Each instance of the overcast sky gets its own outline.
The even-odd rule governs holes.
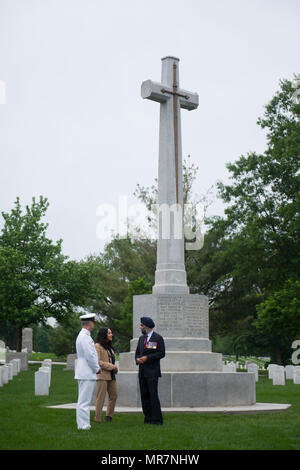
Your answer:
[[[300,0],[108,0],[0,0],[0,79],[6,83],[6,104],[0,104],[0,210],[9,211],[18,195],[23,205],[30,203],[32,196],[46,195],[50,202],[47,216],[49,238],[63,238],[63,252],[75,260],[102,250],[104,242],[96,237],[96,229],[99,219],[96,215],[97,206],[105,203],[117,205],[119,196],[128,196],[130,204],[136,202],[133,195],[136,184],[151,185],[157,175],[158,157],[159,104],[140,98],[140,85],[145,79],[160,80],[162,56],[173,55],[180,58],[180,83],[182,88],[199,93],[199,108],[191,112],[182,110],[183,156],[189,154],[200,169],[194,190],[200,195],[218,180],[227,181],[228,175],[225,164],[250,151],[264,152],[266,135],[255,123],[263,111],[263,107],[272,97],[281,78],[293,79],[293,74],[299,72],[300,16]],[[220,201],[210,207],[210,214],[222,214],[223,206]]]

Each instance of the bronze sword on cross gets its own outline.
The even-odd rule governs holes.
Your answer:
[[[173,124],[174,154],[175,172],[176,199],[176,203],[182,203],[179,199],[179,178],[182,177],[182,168],[179,169],[179,153],[181,157],[181,151],[179,135],[179,128],[180,108],[191,110],[198,108],[198,94],[179,89],[178,68],[178,59],[171,57],[166,59],[172,60],[172,73],[170,73],[170,66],[167,73],[162,72],[162,83],[154,82],[150,80],[143,82],[142,87],[142,97],[155,101],[167,106],[166,110],[161,116],[160,127],[161,131],[160,152],[167,153],[166,158],[172,158],[169,154],[169,148],[166,143],[171,137],[167,129],[171,128],[168,121],[172,118]],[[172,102],[168,99],[173,98]]]
[[[175,164],[175,168],[176,190],[176,202],[178,205],[178,97],[186,98],[186,100],[190,99],[189,95],[180,93],[177,92],[178,87],[177,82],[177,66],[175,61],[173,64],[173,90],[171,91],[162,87],[161,93],[167,93],[173,95],[173,109],[174,131],[174,142]]]

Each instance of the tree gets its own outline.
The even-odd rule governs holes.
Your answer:
[[[84,307],[88,310],[96,313],[98,317],[99,325],[113,329],[115,345],[123,350],[127,350],[131,336],[132,326],[130,326],[129,331],[125,331],[125,325],[122,321],[122,314],[121,310],[124,300],[127,296],[129,291],[130,283],[142,277],[152,285],[154,278],[155,262],[156,258],[155,254],[155,245],[152,240],[144,239],[131,240],[129,236],[123,239],[116,236],[111,242],[106,245],[103,253],[98,256],[90,256],[83,262],[93,266],[91,280],[91,289],[96,294],[86,299]],[[100,298],[97,298],[96,292],[101,292]]]
[[[121,238],[117,236],[109,243],[105,246],[105,250],[101,257],[101,261],[108,272],[118,272],[122,280],[128,283],[141,277],[145,276],[149,282],[154,282],[154,277],[156,261],[156,242],[148,239],[138,238],[132,239],[129,234],[126,238]]]
[[[33,350],[36,352],[44,352],[46,353],[51,351],[52,349],[52,334],[54,330],[54,328],[47,324],[45,325],[34,325],[33,330]]]
[[[22,329],[40,323],[45,323],[46,319],[51,316],[60,321],[67,317],[74,309],[74,307],[82,304],[87,293],[89,284],[89,272],[85,265],[72,261],[67,261],[67,257],[62,254],[61,249],[62,239],[54,243],[45,235],[48,225],[40,221],[46,212],[49,205],[47,198],[41,196],[38,202],[33,197],[31,206],[26,206],[24,215],[22,211],[19,198],[17,198],[14,207],[10,213],[2,212],[4,224],[0,238],[0,318],[8,321],[16,330],[16,350],[21,351]]]
[[[272,293],[268,298],[257,306],[257,319],[254,324],[258,331],[268,337],[272,347],[272,354],[271,361],[275,361],[279,364],[287,362],[291,356],[291,346],[293,341],[300,338],[300,282],[296,281],[288,280],[282,289]]]
[[[219,197],[227,204],[224,218],[212,218],[208,221],[211,234],[217,234],[217,248],[204,268],[208,274],[216,274],[217,280],[212,279],[214,295],[212,306],[213,323],[225,331],[243,332],[249,329],[256,318],[256,306],[265,300],[274,293],[282,289],[286,279],[299,280],[300,266],[299,258],[300,248],[300,179],[299,171],[300,163],[300,105],[292,101],[293,87],[289,80],[281,80],[280,89],[266,107],[264,116],[257,121],[261,127],[267,129],[267,150],[262,154],[250,153],[227,165],[232,182],[226,185],[218,182]],[[268,343],[272,349],[272,341],[270,337]],[[219,266],[219,273],[215,273]]]
[[[60,324],[53,329],[51,337],[51,352],[55,353],[58,356],[64,356],[68,354],[76,353],[76,339],[78,334],[81,329],[81,324],[80,320],[76,314],[72,314],[67,318]]]
[[[150,294],[152,291],[152,287],[150,283],[144,277],[138,279],[129,283],[128,292],[120,309],[120,319],[116,319],[116,326],[118,331],[119,345],[121,351],[127,351],[129,347],[129,342],[133,335],[133,296],[135,295]]]
[[[285,80],[280,82],[281,88],[267,106],[263,117],[257,121],[262,128],[267,128],[267,149],[263,155],[249,153],[246,157],[242,156],[236,163],[227,165],[233,182],[230,186],[218,182],[219,194],[225,202],[231,205],[224,210],[227,217],[225,235],[228,240],[234,239],[236,245],[232,251],[236,254],[235,273],[241,276],[247,275],[253,285],[263,288],[270,292],[281,286],[284,281],[291,276],[297,278],[299,274],[300,218],[300,119],[300,105],[294,103],[292,99],[293,89],[291,82]]]

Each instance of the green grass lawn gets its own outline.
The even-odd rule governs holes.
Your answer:
[[[76,430],[75,410],[53,409],[46,408],[47,405],[77,402],[77,385],[72,371],[63,371],[64,366],[52,366],[52,375],[50,393],[48,397],[34,397],[34,372],[40,365],[31,365],[29,371],[19,373],[12,381],[0,388],[0,426],[1,432],[0,449],[89,449],[132,450],[145,449],[150,450],[189,449],[193,450],[212,449],[300,449],[300,385],[294,385],[290,379],[285,386],[273,386],[271,381],[264,377],[260,377],[257,387],[257,402],[291,403],[293,407],[283,412],[242,415],[179,413],[164,414],[164,424],[161,428],[147,425],[147,438],[145,438],[145,428],[142,415],[134,414],[116,414],[111,424],[104,423],[98,424],[93,422],[94,412],[91,412],[91,423],[92,427],[90,431],[80,431]]]
[[[31,361],[42,361],[45,359],[52,359],[53,362],[66,362],[67,360],[67,356],[57,356],[53,353],[46,353],[36,352],[34,353],[29,353],[28,356],[28,360]]]

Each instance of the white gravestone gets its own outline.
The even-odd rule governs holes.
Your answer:
[[[292,365],[288,365],[284,367],[286,368],[285,369],[286,379],[290,379],[293,380],[294,372],[294,366]]]
[[[17,362],[18,372],[18,374],[21,370],[21,360],[22,359],[18,358],[14,360]]]
[[[10,363],[7,364],[8,370],[8,380],[12,380],[13,378],[13,365]]]
[[[293,383],[296,384],[300,384],[300,366],[295,366],[294,368]]]
[[[48,375],[48,385],[50,388],[51,380],[51,368],[46,366],[44,367],[40,367],[39,370],[40,371],[46,372]]]
[[[272,374],[273,385],[285,385],[285,370],[283,366],[280,366],[278,365],[273,369]]]
[[[0,342],[0,363],[5,363],[6,355],[6,349],[5,344],[1,339]]]
[[[223,372],[236,372],[235,364],[231,363],[227,363],[229,364],[223,365]]]
[[[16,376],[18,373],[18,365],[15,359],[14,359],[10,361],[10,365],[11,363],[13,367],[13,376]]]
[[[255,375],[255,379],[257,383],[258,381],[258,367],[256,363],[248,363],[247,370],[248,372],[256,374]]]
[[[35,372],[35,395],[49,395],[49,371],[42,370],[38,370],[40,371]]]
[[[75,359],[77,359],[77,355],[76,353],[74,354],[69,354],[67,357],[67,361],[66,368],[63,369],[64,371],[69,370],[74,370],[74,367]]]
[[[3,367],[3,377],[2,375],[3,384],[7,384],[8,382],[8,367],[5,363],[5,365],[1,367]]]
[[[274,368],[278,367],[277,366],[277,364],[269,364],[267,368],[268,372],[268,378],[271,379],[273,378],[273,372]]]
[[[44,359],[42,363],[42,367],[48,367],[52,368],[52,360],[50,359]]]
[[[51,383],[52,367],[52,360],[50,359],[45,359],[42,363],[42,367],[47,367],[49,368],[50,378],[50,383]],[[50,384],[49,385],[50,387]]]
[[[45,363],[50,363],[52,366],[52,359],[48,358],[47,358],[42,361],[43,365]]]
[[[4,383],[3,380],[3,366],[1,366],[0,369],[0,387],[2,387]]]
[[[45,359],[44,361],[43,359],[42,366],[43,367],[49,367],[51,372],[52,372],[52,360],[50,359]]]

